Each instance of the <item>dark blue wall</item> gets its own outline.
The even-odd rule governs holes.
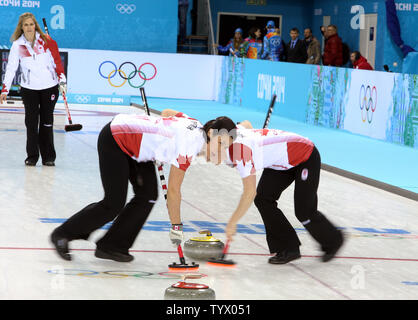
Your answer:
[[[247,0],[211,0],[212,21],[213,22],[215,38],[217,33],[217,24],[218,12],[231,12],[255,14],[278,15],[282,15],[282,35],[285,41],[290,41],[289,30],[296,26],[303,33],[303,29],[306,27],[310,27],[312,23],[312,19],[313,5],[312,1],[296,0],[289,1],[277,0],[267,0],[267,5],[265,6],[247,5]]]
[[[10,38],[17,24],[19,15],[28,11],[34,14],[39,23],[42,24],[42,18],[46,18],[51,35],[61,48],[106,49],[110,50],[135,51],[176,52],[177,48],[178,10],[178,4],[176,0],[160,0],[146,1],[134,0],[127,2],[121,2],[117,0],[91,0],[87,1],[77,0],[66,1],[62,0],[52,0],[28,1],[37,5],[32,8],[22,7],[27,1],[18,0],[0,1],[0,45],[10,46]],[[125,4],[129,6],[121,7],[121,4]],[[55,21],[58,26],[54,26]]]

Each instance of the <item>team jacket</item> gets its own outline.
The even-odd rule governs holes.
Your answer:
[[[363,56],[359,56],[361,57],[356,61],[353,64],[353,68],[355,69],[372,70],[373,70],[373,68]]]
[[[156,161],[173,165],[181,170],[186,171],[193,160],[201,150],[205,141],[203,135],[202,126],[200,122],[187,116],[179,112],[176,116],[163,118],[143,115],[125,114],[118,114],[111,122],[111,131],[114,138],[118,145],[125,153],[138,162]]]
[[[237,137],[233,144],[229,147],[226,163],[237,168],[242,178],[247,177],[261,169],[268,168],[278,170],[288,170],[308,160],[314,148],[314,144],[308,139],[294,133],[271,129],[246,129],[238,125]]]
[[[47,35],[48,40],[46,44],[37,31],[34,47],[32,49],[30,42],[27,41],[23,34],[20,38],[13,42],[8,59],[4,81],[1,93],[8,93],[17,70],[20,64],[22,73],[19,81],[21,86],[28,89],[39,90],[50,88],[56,85],[60,82],[66,82],[66,78],[56,42]]]
[[[281,38],[278,33],[274,32],[273,30],[269,30],[265,37],[264,38],[264,51],[262,54],[261,58],[263,59],[267,59],[271,61],[278,61],[280,60],[280,56],[282,53],[284,49],[282,45],[282,41]]]
[[[226,53],[229,52],[229,56],[233,56],[234,55],[238,57],[242,57],[245,56],[246,50],[246,43],[245,41],[241,43],[236,53],[235,51],[234,44],[234,40],[232,39],[226,44],[228,45],[224,46],[219,45],[218,47],[218,51],[222,53]]]
[[[246,50],[246,57],[252,59],[260,59],[262,52],[263,47],[263,43],[261,40],[257,40],[253,38],[249,37],[245,39],[246,45],[247,43]]]
[[[335,34],[328,38],[325,45],[323,56],[323,65],[328,66],[342,66],[343,64],[343,50],[342,41],[338,34]]]

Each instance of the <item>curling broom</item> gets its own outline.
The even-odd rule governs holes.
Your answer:
[[[208,260],[207,264],[212,266],[227,267],[233,267],[237,264],[231,260],[226,260],[225,257],[228,251],[230,243],[230,240],[228,240],[224,248],[223,253],[221,257],[217,259],[216,258],[212,258]],[[273,95],[272,99],[270,103],[263,127],[263,129],[266,129],[269,123],[274,107],[277,95]]]
[[[177,248],[177,249],[179,256],[180,262],[179,264],[174,262],[168,266],[170,272],[180,272],[197,271],[200,265],[195,263],[193,261],[191,265],[186,263],[180,243]],[[163,164],[156,162],[161,184],[163,191],[165,200],[167,201],[167,187],[165,178],[163,170]],[[144,104],[144,109],[149,117],[150,113],[144,88],[141,87],[140,90],[142,99]]]
[[[62,91],[62,96],[63,96],[66,113],[69,124],[64,126],[64,128],[66,132],[71,131],[78,131],[82,129],[82,125],[80,124],[73,124],[72,121],[68,105],[65,93],[63,92]],[[42,18],[45,31],[45,33],[49,35],[48,29],[45,18]]]

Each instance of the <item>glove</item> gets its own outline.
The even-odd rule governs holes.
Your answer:
[[[62,96],[63,94],[66,95],[67,91],[67,86],[65,82],[60,82],[59,85],[59,91]]]
[[[0,97],[0,104],[5,103],[6,103],[7,99],[7,94],[3,93],[2,93]]]
[[[169,236],[172,243],[175,247],[176,247],[181,244],[181,243],[183,240],[183,224],[172,224],[172,228],[170,230]]]

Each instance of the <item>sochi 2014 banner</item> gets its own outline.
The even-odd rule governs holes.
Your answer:
[[[309,124],[344,130],[377,139],[418,148],[418,89],[418,75],[403,74],[309,65],[224,57],[221,69],[221,85],[217,98],[219,102],[234,104],[247,108],[265,111],[273,94],[277,95],[275,114]]]

